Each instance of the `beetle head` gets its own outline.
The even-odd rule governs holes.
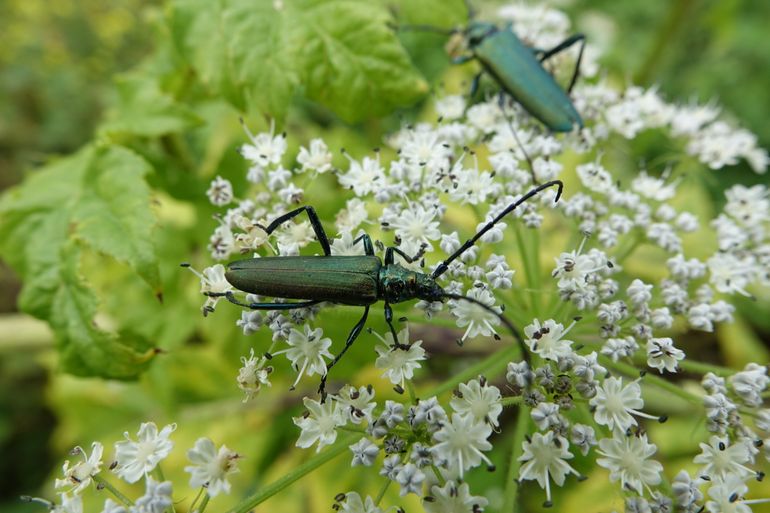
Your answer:
[[[421,273],[415,273],[415,296],[421,299],[432,302],[437,301],[441,301],[445,294],[445,292],[430,275]]]
[[[498,30],[496,25],[488,22],[474,21],[469,23],[464,32],[467,41],[468,47],[472,49],[482,43],[483,40]]]

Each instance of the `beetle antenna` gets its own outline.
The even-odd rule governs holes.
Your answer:
[[[460,300],[464,300],[477,305],[487,311],[495,315],[511,333],[519,345],[522,353],[522,358],[529,364],[531,363],[528,349],[523,338],[511,321],[488,305],[472,297],[450,293],[443,293],[441,297],[449,299]]]
[[[486,233],[490,230],[503,218],[522,204],[545,189],[554,186],[558,187],[554,202],[558,202],[561,196],[563,189],[563,182],[559,180],[552,180],[536,187],[529,191],[516,201],[507,207],[491,221],[478,231],[473,237],[469,239],[456,251],[445,260],[438,265],[431,275],[432,279],[436,279],[447,271],[449,264],[461,255],[471,247]]]

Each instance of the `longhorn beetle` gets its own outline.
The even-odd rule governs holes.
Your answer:
[[[555,201],[559,200],[563,187],[562,181],[554,180],[535,187],[508,206],[440,264],[429,274],[409,270],[395,262],[395,253],[411,263],[421,255],[410,257],[394,245],[385,249],[384,263],[376,254],[369,234],[360,235],[353,243],[363,242],[365,256],[332,256],[328,238],[313,207],[305,205],[279,217],[264,228],[268,235],[280,226],[302,213],[306,213],[323,251],[324,256],[280,256],[245,259],[228,263],[225,278],[234,288],[249,293],[267,296],[305,300],[299,302],[281,303],[271,302],[245,303],[238,300],[231,291],[220,293],[205,293],[211,297],[224,297],[234,304],[254,310],[285,310],[302,308],[325,302],[364,306],[364,313],[349,334],[344,347],[329,365],[319,387],[319,392],[324,399],[328,371],[338,362],[360,334],[368,317],[370,305],[383,299],[385,319],[393,336],[394,350],[399,349],[395,328],[392,323],[393,315],[391,304],[416,299],[434,302],[449,299],[469,301],[496,315],[521,345],[523,358],[529,357],[523,339],[510,321],[489,306],[473,298],[446,292],[435,280],[448,270],[450,264],[470,248],[501,219],[532,197],[547,188],[558,186]]]
[[[397,28],[404,30],[418,30],[434,32],[446,35],[462,35],[469,53],[452,59],[452,63],[459,64],[475,59],[482,65],[482,71],[476,74],[472,82],[471,97],[475,94],[484,71],[490,74],[502,89],[507,93],[527,111],[551,130],[557,132],[571,132],[575,125],[582,127],[584,122],[568,96],[577,79],[585,45],[585,35],[576,33],[549,50],[537,49],[526,46],[513,31],[511,22],[501,28],[489,22],[472,21],[463,29],[444,29],[427,25],[406,25]],[[566,92],[543,66],[543,62],[568,48],[580,41],[580,47],[573,75]]]

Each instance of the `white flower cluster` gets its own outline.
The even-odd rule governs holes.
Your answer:
[[[337,217],[324,220],[332,255],[363,255],[362,235],[369,232],[377,249],[394,245],[398,264],[415,271],[431,269],[536,184],[560,178],[568,185],[558,205],[551,189],[521,206],[450,264],[439,285],[453,298],[446,303],[416,301],[426,320],[453,315],[460,342],[509,334],[499,326],[508,317],[522,327],[527,354],[507,365],[508,396],[482,378],[461,384],[452,400],[420,396],[417,370],[428,357],[423,341],[411,341],[406,328],[380,335],[373,364],[404,399],[375,403],[375,387],[346,387],[322,400],[303,398],[307,413],[293,421],[301,429],[297,447],[320,449],[337,441],[340,429],[366,431],[352,447],[352,466],[375,467],[380,476],[399,485],[401,495],[418,494],[427,511],[480,511],[489,501],[472,494],[464,476],[483,463],[489,466],[494,432],[508,427],[499,419],[504,404],[526,409],[532,424],[515,453],[521,481],[537,481],[552,504],[552,486],[563,486],[569,474],[580,476],[588,461],[606,469],[623,494],[628,511],[746,511],[749,479],[762,477],[758,454],[770,445],[770,412],[762,408],[768,382],[765,365],[750,364],[741,372],[705,375],[702,395],[665,380],[679,371],[703,374],[704,367],[692,364],[677,343],[684,330],[714,332],[716,324],[733,320],[736,308],[728,302],[732,293],[745,296],[770,283],[770,200],[766,185],[729,188],[723,212],[712,222],[683,207],[687,195],[681,168],[638,170],[630,180],[619,175],[601,150],[605,145],[657,130],[680,147],[674,160],[719,169],[745,159],[758,174],[765,171],[769,159],[752,134],[723,121],[715,104],[678,106],[665,102],[656,89],[630,87],[621,92],[599,79],[578,84],[571,96],[586,126],[569,134],[552,134],[515,102],[496,98],[472,105],[460,94],[436,99],[438,122],[407,125],[387,139],[387,148],[359,158],[346,152],[336,160],[319,138],[288,156],[286,136],[269,132],[251,135],[241,154],[250,162],[248,199],[236,200],[229,183],[217,176],[208,194],[213,204],[228,207],[210,240],[211,256],[218,261],[240,255],[264,257],[297,255],[319,235],[305,216],[297,216],[272,231],[272,220],[318,198],[304,197],[308,177],[331,172],[342,190]],[[343,342],[323,337],[321,304],[306,308],[264,312],[245,310],[237,323],[248,336],[267,326],[272,342],[262,356],[245,358],[237,382],[249,398],[270,382],[269,358],[284,353],[296,372],[295,387],[304,375],[325,377]],[[644,425],[667,417],[644,412],[644,388],[655,386],[703,404],[702,416],[713,436],[691,460],[702,469],[695,480],[686,471],[667,482],[656,446]],[[537,48],[548,48],[565,38],[570,24],[561,12],[522,6],[501,9],[501,16],[513,20],[523,40]],[[226,281],[221,263],[200,273],[203,293],[239,293]],[[380,512],[379,500],[352,492],[338,496],[335,510]],[[246,294],[243,304],[285,300]],[[211,313],[218,299],[208,297],[203,310]],[[562,55],[553,62],[556,68],[572,65]]]
[[[83,456],[82,460],[72,465],[67,460],[62,467],[63,478],[55,480],[55,487],[60,494],[60,503],[54,503],[38,498],[27,498],[28,500],[43,503],[51,510],[60,513],[83,513],[83,493],[91,488],[108,490],[113,496],[105,500],[102,513],[162,513],[178,502],[173,499],[173,486],[171,481],[158,480],[161,475],[159,464],[170,455],[174,445],[170,438],[176,428],[176,424],[169,424],[159,431],[155,423],[141,423],[135,440],[125,433],[125,440],[114,443],[115,457],[109,468],[119,478],[128,483],[135,483],[145,479],[145,494],[133,500],[119,492],[102,473],[104,446],[98,442],[93,442],[90,457],[81,447],[76,447],[71,454]],[[227,475],[238,472],[237,463],[240,455],[223,445],[217,448],[209,438],[199,438],[192,449],[187,452],[191,465],[185,467],[185,471],[191,474],[189,486],[205,491],[206,500],[222,493],[230,493],[231,486]],[[194,500],[189,509],[194,512],[196,504]]]
[[[435,397],[424,399],[411,406],[390,400],[379,406],[375,401],[372,387],[345,387],[337,394],[328,396],[326,402],[305,398],[306,415],[294,418],[294,423],[302,430],[296,445],[305,449],[317,443],[317,450],[336,441],[338,430],[350,424],[361,425],[367,434],[350,447],[353,456],[351,465],[371,467],[380,460],[378,473],[399,485],[401,495],[414,494],[424,498],[426,511],[446,511],[460,506],[459,511],[480,511],[487,503],[486,498],[470,496],[468,487],[462,480],[465,472],[484,463],[492,469],[492,464],[485,453],[492,448],[489,438],[498,426],[498,418],[502,410],[500,390],[481,377],[460,385],[451,403],[451,418]],[[357,493],[349,493],[344,500],[343,510],[353,510],[351,502],[358,504],[361,500]]]

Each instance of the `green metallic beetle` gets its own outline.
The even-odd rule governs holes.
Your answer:
[[[534,49],[525,45],[513,31],[511,22],[501,28],[489,22],[472,21],[463,29],[445,29],[424,25],[411,25],[399,27],[400,30],[419,30],[440,33],[446,35],[462,35],[469,53],[452,59],[453,63],[460,64],[476,59],[484,69],[474,77],[471,89],[471,97],[475,94],[482,74],[486,72],[493,77],[497,84],[527,111],[551,130],[557,132],[568,132],[584,124],[569,95],[577,79],[585,45],[585,35],[575,34],[549,50]],[[581,43],[573,75],[566,92],[554,78],[542,65],[545,60],[567,49],[577,42]]]
[[[473,298],[446,292],[435,280],[448,270],[450,264],[470,248],[499,221],[523,203],[546,188],[558,186],[555,202],[560,198],[563,187],[562,181],[554,180],[536,187],[511,204],[463,244],[460,248],[438,265],[430,275],[407,269],[395,262],[395,253],[411,263],[422,255],[409,256],[397,247],[386,247],[384,261],[375,255],[371,238],[364,233],[354,243],[363,242],[364,256],[332,256],[328,238],[313,207],[304,206],[278,217],[265,228],[268,235],[280,226],[303,212],[307,214],[324,255],[320,256],[280,256],[245,259],[228,263],[225,279],[237,290],[258,295],[305,301],[285,303],[271,302],[245,303],[238,300],[231,291],[223,293],[205,293],[211,297],[224,297],[233,303],[254,310],[288,310],[308,307],[323,302],[330,302],[364,307],[364,313],[351,331],[341,352],[336,355],[322,379],[319,392],[324,396],[327,373],[352,345],[364,327],[371,305],[379,301],[384,301],[385,318],[396,344],[398,339],[392,322],[393,314],[391,304],[416,299],[434,302],[452,299],[472,302],[497,316],[522,346],[523,356],[527,357],[523,339],[510,321],[489,306]]]

